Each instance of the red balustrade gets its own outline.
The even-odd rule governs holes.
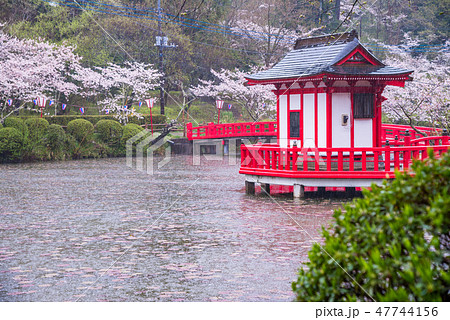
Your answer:
[[[223,138],[241,137],[264,136],[277,136],[276,122],[247,122],[245,123],[240,123],[218,124],[210,123],[204,126],[192,127],[191,123],[187,123],[187,136],[189,140]]]
[[[208,125],[193,127],[191,123],[187,123],[187,136],[189,140],[202,139],[224,138],[231,137],[262,136],[277,136],[277,131],[276,122],[247,122],[245,123],[237,123],[219,124],[209,123]],[[391,145],[402,146],[408,129],[411,139],[418,139],[423,137],[413,130],[410,126],[406,125],[382,124],[381,137],[381,141],[389,140]],[[427,135],[427,136],[440,135],[443,129],[426,127],[415,127],[419,130]]]
[[[432,149],[437,158],[449,150],[448,137],[445,145],[438,145],[430,146],[426,145],[391,147],[390,146],[373,148],[329,148],[303,149],[294,147],[290,148],[282,148],[276,145],[270,144],[241,145],[241,166],[240,173],[245,174],[294,178],[333,178],[356,179],[373,179],[394,178],[395,170],[406,171],[410,169],[413,159],[422,160],[428,158],[428,150]]]
[[[395,140],[396,136],[400,141],[407,135],[406,133],[407,129],[412,139],[417,139],[423,137],[422,135],[413,130],[410,126],[406,125],[382,124],[381,137],[381,141],[391,140]],[[427,136],[440,135],[443,129],[426,127],[421,127],[415,126],[418,130],[426,134]]]
[[[449,136],[432,136],[428,137],[424,137],[413,140],[411,140],[411,145],[414,146],[431,146],[448,145],[449,143]]]

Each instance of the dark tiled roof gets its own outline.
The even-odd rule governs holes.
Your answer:
[[[372,75],[376,76],[385,75],[399,75],[411,73],[413,71],[392,67],[386,66],[369,53],[380,65],[376,66],[369,65],[355,66],[343,65],[339,66],[335,65],[353,51],[356,47],[361,46],[364,50],[368,52],[362,45],[356,37],[352,41],[343,43],[325,44],[297,49],[290,52],[277,64],[270,69],[254,74],[247,76],[246,79],[258,81],[280,79],[302,78],[317,75],[323,73],[329,73],[343,75]]]

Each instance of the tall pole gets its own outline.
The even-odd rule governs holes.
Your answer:
[[[161,10],[161,0],[158,0],[158,33],[161,42],[159,46],[159,62],[160,72],[162,75],[162,79],[160,85],[160,111],[161,115],[165,115],[165,108],[164,93],[165,77],[164,72],[163,51],[163,42],[162,38],[161,21],[162,17]]]

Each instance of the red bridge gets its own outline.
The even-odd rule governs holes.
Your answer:
[[[255,122],[233,123],[218,124],[210,123],[208,125],[193,127],[191,122],[187,124],[187,138],[190,140],[213,139],[230,138],[257,137],[277,137],[277,122],[273,121],[274,122]],[[411,139],[417,139],[422,137],[422,135],[413,130],[410,126],[393,124],[381,124],[381,142],[390,141],[390,145],[399,145],[400,142],[396,142],[396,140],[403,140],[408,131]],[[428,136],[436,136],[442,134],[442,129],[426,127],[415,127],[421,132]]]
[[[218,124],[210,123],[204,126],[192,127],[191,123],[187,123],[187,136],[189,140],[209,139],[232,138],[257,137],[277,137],[277,122],[246,122],[244,123],[238,123]]]

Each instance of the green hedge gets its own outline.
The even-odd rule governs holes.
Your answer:
[[[126,145],[126,141],[143,130],[145,130],[143,128],[135,124],[130,123],[130,124],[125,125],[123,128],[123,133],[121,138],[121,142],[122,146],[125,146]]]
[[[85,144],[91,142],[93,138],[94,128],[93,124],[90,122],[84,119],[77,119],[69,122],[67,126],[67,132],[71,135],[80,143]]]
[[[0,128],[0,162],[17,162],[21,160],[24,139],[22,133],[18,130],[12,127]]]
[[[329,230],[323,230],[324,242],[322,246],[315,244],[309,253],[309,262],[299,272],[298,280],[292,284],[297,301],[372,301],[372,297],[375,301],[436,301],[449,300],[450,278],[449,267],[450,233],[450,155],[448,151],[442,159],[428,159],[424,162],[415,162],[412,169],[413,175],[406,173],[396,173],[396,179],[391,182],[384,182],[382,186],[372,185],[372,191],[364,190],[364,197],[344,206],[344,211],[336,210],[334,214],[334,226]]]
[[[90,122],[94,125],[96,125],[98,121],[103,120],[112,120],[117,121],[117,118],[114,117],[114,115],[84,115],[86,116],[78,115],[58,115],[56,116],[44,116],[43,119],[45,119],[51,124],[57,124],[63,126],[67,126],[69,122],[73,120],[82,119],[86,120]],[[135,117],[129,117],[129,123],[134,123],[139,125],[143,125],[147,122],[150,123],[150,116],[145,114],[144,119],[139,119]],[[166,117],[163,115],[153,115],[153,124],[164,124],[166,121]],[[37,118],[33,117],[22,116],[21,118],[25,120],[31,118]]]
[[[42,118],[33,117],[25,120],[25,125],[27,126],[29,139],[32,144],[36,144],[41,142],[42,139],[46,136],[49,125],[48,121]]]
[[[96,132],[97,132],[100,139],[104,142],[112,145],[117,144],[120,140],[122,133],[123,129],[121,124],[119,122],[111,120],[101,120],[97,123],[96,128]]]
[[[47,138],[47,144],[50,149],[54,152],[57,152],[62,151],[66,141],[66,135],[64,129],[59,125],[55,124],[51,124],[48,129]]]
[[[5,127],[11,127],[17,129],[18,131],[22,133],[24,139],[27,139],[28,135],[28,129],[27,124],[26,126],[24,122],[21,118],[15,117],[9,117],[5,119],[4,124]]]

